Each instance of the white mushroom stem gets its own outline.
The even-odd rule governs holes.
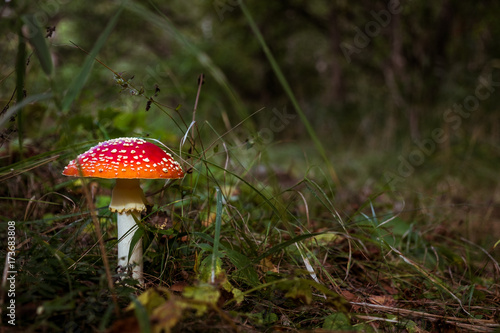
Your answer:
[[[140,219],[140,213],[136,212],[130,213],[118,213],[117,218],[117,228],[118,230],[117,235],[119,240],[118,247],[118,268],[119,272],[125,272],[128,266],[132,266],[132,278],[139,281],[142,285],[144,283],[143,274],[143,261],[142,257],[143,253],[142,248],[142,239],[139,239],[136,243],[129,257],[129,253],[132,243],[133,236],[136,230],[137,230],[134,216]]]
[[[109,209],[113,212],[117,212],[118,246],[118,266],[119,272],[124,272],[128,266],[132,266],[132,278],[137,280],[142,284],[144,283],[143,274],[142,239],[138,240],[134,247],[129,258],[129,254],[133,237],[137,229],[136,219],[139,220],[141,211],[145,210],[147,201],[142,190],[138,179],[117,179],[112,194],[112,198]]]

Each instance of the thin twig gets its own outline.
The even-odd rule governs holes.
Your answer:
[[[111,294],[115,309],[115,313],[118,317],[120,314],[118,303],[114,290],[114,286],[111,274],[109,263],[103,238],[99,222],[97,218],[95,207],[93,202],[89,190],[84,182],[83,190],[90,212],[91,217],[94,224],[101,254],[106,274],[109,289]]]
[[[414,318],[425,318],[431,321],[444,320],[446,323],[453,324],[460,327],[470,329],[481,325],[481,331],[486,332],[492,332],[496,329],[500,328],[500,325],[492,320],[488,320],[471,318],[462,318],[440,315],[419,311],[412,310],[401,308],[382,305],[362,302],[348,302],[352,305],[371,308],[379,311],[392,313],[398,315],[402,315]]]
[[[476,244],[462,237],[460,237],[461,240],[481,250],[492,262],[495,269],[498,275],[499,274],[500,276],[500,266],[499,264],[487,250]]]
[[[403,253],[394,247],[390,245],[388,245],[391,249],[393,251],[406,263],[410,265],[415,268],[418,272],[431,281],[431,282],[439,287],[457,301],[461,308],[468,316],[473,317],[464,307],[462,301],[450,290],[436,277],[422,268],[421,266],[414,262],[410,259],[403,255]]]
[[[198,88],[194,106],[193,110],[193,114],[192,121],[194,124],[196,120],[196,113],[197,109],[202,86],[204,82],[204,75],[203,73],[199,75],[198,80]],[[195,142],[194,139],[195,135],[194,126],[192,129],[192,141],[193,147]]]

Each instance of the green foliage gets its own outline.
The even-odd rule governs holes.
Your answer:
[[[352,326],[350,322],[350,320],[345,314],[341,313],[334,313],[325,318],[322,328],[328,330],[352,330]]]

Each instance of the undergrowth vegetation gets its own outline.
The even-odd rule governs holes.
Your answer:
[[[258,110],[248,114],[223,74],[204,52],[193,45],[157,8],[126,1],[113,13],[89,50],[75,42],[71,47],[85,59],[81,66],[64,63],[56,73],[44,30],[27,13],[18,18],[33,29],[28,46],[21,37],[8,75],[2,71],[2,96],[0,167],[1,254],[5,259],[1,300],[3,330],[25,332],[254,332],[295,331],[431,332],[470,331],[489,332],[500,331],[500,306],[499,228],[497,175],[498,147],[464,140],[433,155],[417,166],[402,165],[397,151],[345,146],[333,156],[324,137],[310,123],[246,6],[238,3],[282,90],[290,101],[289,110]],[[65,178],[61,173],[70,160],[102,140],[131,135],[166,144],[187,175],[176,181],[148,180],[141,184],[151,205],[142,215],[135,235],[143,237],[145,285],[116,272],[116,217],[108,209],[113,184],[110,180]],[[163,84],[179,85],[179,76],[150,85],[136,79],[135,74],[98,56],[123,15],[133,14],[172,37],[198,59],[208,74],[188,78],[193,82],[179,91],[188,106],[178,104],[174,97],[162,100]],[[211,102],[221,110],[207,110],[200,100],[213,100],[206,87],[216,81],[228,100]],[[283,124],[304,128],[300,141],[280,134]],[[255,119],[264,113],[276,118],[260,129]],[[10,225],[15,225],[15,251],[7,243]],[[9,303],[15,299],[15,326],[9,325]],[[15,276],[15,296],[9,295],[10,276]],[[383,170],[396,170],[398,166],[408,172],[404,176]],[[15,262],[10,265],[8,252],[14,252]],[[99,248],[99,234],[106,246]],[[101,104],[99,97],[112,101]],[[469,173],[479,169],[481,176]]]

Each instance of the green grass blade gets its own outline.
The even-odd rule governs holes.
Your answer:
[[[25,98],[24,93],[25,82],[26,64],[26,45],[21,29],[21,24],[18,27],[18,50],[16,60],[16,106],[22,103],[23,99]],[[23,148],[23,138],[24,134],[23,115],[22,108],[19,108],[17,112],[18,112],[17,122],[18,128],[18,138],[20,155],[22,160]],[[11,117],[5,117],[5,118],[9,119]],[[1,126],[1,119],[0,121],[0,128]]]
[[[220,239],[220,235],[222,216],[222,193],[219,187],[216,187],[216,195],[217,193],[216,201],[217,199],[216,206],[216,215],[215,230],[213,248],[212,256],[211,275],[211,283],[214,283],[216,278],[215,274],[217,270],[217,262],[219,247]]]
[[[89,76],[94,63],[94,59],[95,59],[98,53],[105,43],[107,39],[113,30],[123,9],[122,5],[108,23],[106,27],[95,43],[91,51],[87,57],[78,75],[74,78],[69,87],[63,99],[62,104],[62,111],[67,112],[75,99],[76,99],[83,88]]]
[[[257,272],[251,260],[245,255],[237,251],[225,247],[224,251],[227,255],[233,265],[238,269],[237,276],[241,279],[245,280],[250,286],[255,287],[260,285],[259,277]]]
[[[255,287],[260,284],[259,278],[257,272],[253,266],[253,262],[246,255],[239,252],[235,250],[225,247],[223,244],[219,243],[220,248],[227,256],[230,260],[233,265],[238,269],[238,276],[243,279],[247,281],[247,283],[253,287]],[[191,235],[198,237],[211,243],[215,242],[213,238],[206,234],[201,232],[195,232]]]
[[[321,234],[322,233],[310,233],[308,234],[303,234],[295,237],[284,242],[278,244],[274,246],[253,260],[254,263],[258,263],[263,259],[288,247],[289,246],[301,241]]]
[[[134,309],[135,315],[139,324],[140,332],[149,333],[151,333],[151,326],[148,314],[146,309],[141,303],[135,296],[131,296],[132,303],[134,304]]]
[[[130,229],[123,237],[130,235],[129,234],[129,233],[133,233],[133,234],[128,254],[128,258],[131,258],[133,252],[137,243],[141,241],[144,234],[144,229],[143,229],[139,227],[140,221],[139,224],[137,220],[136,219],[137,228],[134,230]],[[118,240],[118,242],[120,241],[122,240]]]
[[[305,115],[297,100],[296,99],[294,94],[279,66],[258,28],[250,12],[242,0],[237,0],[250,26],[261,46],[275,74],[290,100],[306,129],[309,135],[313,141],[318,151],[322,157],[327,167],[332,178],[338,187],[339,183],[339,180],[322,144],[312,126]]]
[[[37,23],[33,15],[26,15],[22,17],[22,21],[27,25],[29,30],[29,34],[28,38],[30,43],[33,47],[36,55],[40,63],[43,70],[48,77],[52,74],[53,68],[52,58],[42,29]]]
[[[41,94],[31,95],[27,97],[20,102],[16,103],[16,105],[8,109],[4,114],[0,115],[0,130],[9,120],[10,122],[11,117],[13,116],[21,110],[27,105],[33,103],[52,98],[52,93],[43,93]]]

